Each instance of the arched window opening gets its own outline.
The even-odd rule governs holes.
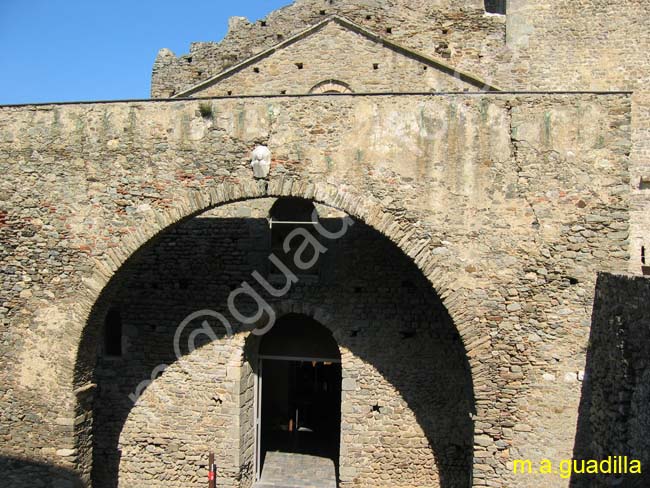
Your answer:
[[[105,318],[104,337],[104,355],[111,357],[120,357],[123,355],[122,340],[123,331],[121,313],[115,308],[109,310]]]
[[[306,244],[304,251],[297,252],[305,242],[309,242],[306,236],[312,236],[314,243],[319,240],[315,226],[318,222],[318,214],[312,202],[298,198],[281,198],[276,201],[270,211],[269,224],[271,231],[271,252],[296,275],[317,275],[319,267],[317,257],[318,250],[312,245]],[[311,263],[313,259],[316,263],[307,269],[303,269],[303,263]],[[276,268],[272,267],[271,274],[280,272]]]
[[[315,94],[321,94],[344,93],[354,93],[348,84],[337,80],[326,80],[315,85],[308,93]]]
[[[505,15],[507,6],[507,0],[485,0],[485,8],[486,12],[491,13]]]

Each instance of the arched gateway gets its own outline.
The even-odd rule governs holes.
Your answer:
[[[263,475],[264,461],[269,452],[308,454],[332,460],[341,487],[377,486],[387,481],[393,486],[468,486],[471,475],[474,400],[470,370],[459,333],[438,295],[413,261],[377,230],[337,209],[318,204],[314,222],[291,223],[292,227],[305,230],[290,246],[293,250],[310,241],[300,258],[309,262],[319,248],[318,273],[283,266],[281,261],[268,260],[273,246],[272,209],[283,200],[272,197],[227,204],[166,229],[124,264],[95,302],[85,337],[101,345],[115,334],[107,329],[119,309],[122,331],[122,356],[100,354],[93,372],[98,388],[89,407],[93,412],[92,450],[88,443],[94,488],[121,486],[203,486],[208,451],[216,452],[219,486],[248,487]],[[228,309],[229,301],[239,308],[240,318],[263,313],[248,325],[232,319]],[[253,294],[235,293],[248,282],[270,307],[261,307]],[[270,312],[278,319],[267,334],[261,334]]]

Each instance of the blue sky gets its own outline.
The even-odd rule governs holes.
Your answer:
[[[189,52],[189,44],[194,41],[218,41],[226,34],[228,17],[238,15],[255,20],[284,5],[290,4],[292,0],[239,0],[235,2],[220,0],[193,0],[186,2],[162,0],[0,0],[0,104],[93,100],[148,98],[152,65],[159,48],[169,48],[177,55]]]

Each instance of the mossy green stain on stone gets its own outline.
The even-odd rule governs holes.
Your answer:
[[[436,120],[426,114],[424,107],[421,107],[419,114],[420,138],[423,139],[432,140],[436,127]]]
[[[83,131],[85,127],[85,121],[83,117],[80,116],[75,119],[75,130],[80,132],[84,132]]]
[[[111,115],[112,113],[108,110],[104,110],[103,114],[102,115],[102,127],[105,133],[106,133],[110,132],[111,126]]]
[[[276,119],[276,115],[275,110],[273,105],[269,104],[268,106],[267,104],[267,112],[269,123],[269,124],[273,124],[274,123]]]
[[[52,124],[53,128],[60,128],[61,121],[61,117],[59,108],[57,106],[53,111],[53,119]]]
[[[181,136],[182,140],[188,140],[190,131],[191,119],[190,115],[188,113],[184,112],[181,117]]]
[[[479,105],[479,111],[481,116],[481,120],[485,123],[488,119],[488,115],[490,102],[486,99],[484,99],[486,98],[482,99]]]
[[[547,112],[545,112],[544,119],[544,142],[549,143],[551,140],[551,113]]]
[[[130,107],[132,108],[129,110],[128,121],[128,130],[132,137],[133,136],[134,136],[136,131],[137,123],[137,117],[136,112],[134,107]]]
[[[449,117],[450,121],[453,119],[455,119],[457,115],[457,108],[456,104],[452,103],[450,103],[449,108]]]

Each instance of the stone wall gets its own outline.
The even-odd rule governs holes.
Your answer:
[[[425,2],[421,0],[378,0],[325,2],[321,0],[300,0],[271,14],[263,20],[253,23],[244,18],[231,18],[228,35],[220,43],[206,42],[192,44],[189,54],[177,57],[166,48],[160,51],[153,67],[151,94],[153,98],[164,98],[173,96],[264,50],[269,48],[334,14],[343,16],[353,22],[405,47],[446,62],[459,69],[470,71],[478,76],[487,72],[490,63],[505,44],[505,20],[503,16],[485,14],[482,0]],[[350,45],[337,45],[336,49],[345,51]],[[283,72],[278,78],[285,78]]]
[[[346,25],[343,21],[331,20],[293,43],[276,49],[267,56],[216,78],[192,92],[192,96],[203,97],[237,95],[301,94],[311,93],[318,84],[335,79],[355,93],[422,92],[457,92],[482,89],[484,84],[477,80],[472,84],[454,75],[453,70],[443,71],[433,63],[387,47]],[[180,97],[189,95],[181,92]]]
[[[642,462],[642,474],[623,476],[574,476],[575,486],[604,487],[614,483],[628,487],[638,487],[647,486],[650,478],[646,468],[650,463],[649,437],[650,433],[650,357],[647,346],[650,340],[650,279],[600,274],[597,284],[589,345],[587,353],[586,378],[583,386],[575,454],[578,459],[605,459],[609,456],[627,456]]]
[[[650,14],[650,2],[630,0],[620,2],[547,0],[542,2],[529,0],[513,0],[509,2],[507,16],[485,14],[482,2],[426,2],[411,0],[393,2],[345,1],[332,4],[315,0],[302,0],[270,14],[264,21],[253,24],[242,18],[232,18],[228,35],[221,43],[194,43],[189,55],[178,57],[163,49],[155,62],[152,80],[152,96],[157,98],[172,96],[320,21],[328,15],[339,14],[385,38],[486,80],[487,84],[506,90],[634,90],[633,147],[630,170],[631,210],[629,272],[641,274],[641,247],[650,248],[647,233],[650,223],[650,190],[641,186],[642,179],[650,180],[650,145],[647,133],[650,126],[649,93],[650,40],[645,20]],[[215,87],[205,93],[217,95],[257,93],[305,93],[317,82],[337,76],[352,78],[338,66],[354,67],[355,80],[364,91],[416,91],[432,89],[467,89],[461,84],[426,80],[431,74],[411,80],[414,67],[397,64],[386,74],[383,60],[379,72],[371,71],[367,53],[353,43],[337,42],[334,36],[329,42],[312,49],[315,59],[324,59],[318,68],[296,74],[292,67],[265,66],[255,75],[240,75],[220,88]],[[346,57],[342,64],[337,56],[343,51]]]
[[[380,232],[411,258],[441,298],[462,339],[470,366],[475,397],[473,485],[514,484],[507,464],[513,458],[544,456],[557,459],[571,456],[579,393],[579,382],[565,379],[583,368],[596,271],[621,272],[627,267],[630,127],[630,98],[625,95],[540,95],[468,94],[452,96],[369,96],[238,98],[209,101],[210,113],[200,110],[201,101],[152,102],[8,107],[0,109],[0,192],[2,209],[3,295],[0,349],[2,388],[2,455],[72,469],[86,482],[92,465],[92,398],[99,325],[88,318],[96,316],[100,295],[132,256],[163,229],[211,208],[241,200],[294,195],[337,207]],[[267,143],[274,156],[269,182],[254,182],[249,166],[251,149],[258,143]],[[517,486],[535,486],[535,480],[516,480]]]
[[[528,0],[510,1],[507,19],[507,43],[499,62],[494,63],[487,79],[500,87],[518,90],[634,90],[632,124],[634,144],[631,156],[630,185],[632,195],[630,239],[631,258],[628,271],[640,274],[641,246],[650,247],[648,236],[650,208],[650,191],[640,189],[641,178],[650,176],[650,140],[647,136],[650,125],[650,94],[647,87],[650,82],[650,36],[646,20],[650,14],[650,2],[630,0],[607,2],[592,0],[569,2],[562,0],[547,0],[543,2]]]

